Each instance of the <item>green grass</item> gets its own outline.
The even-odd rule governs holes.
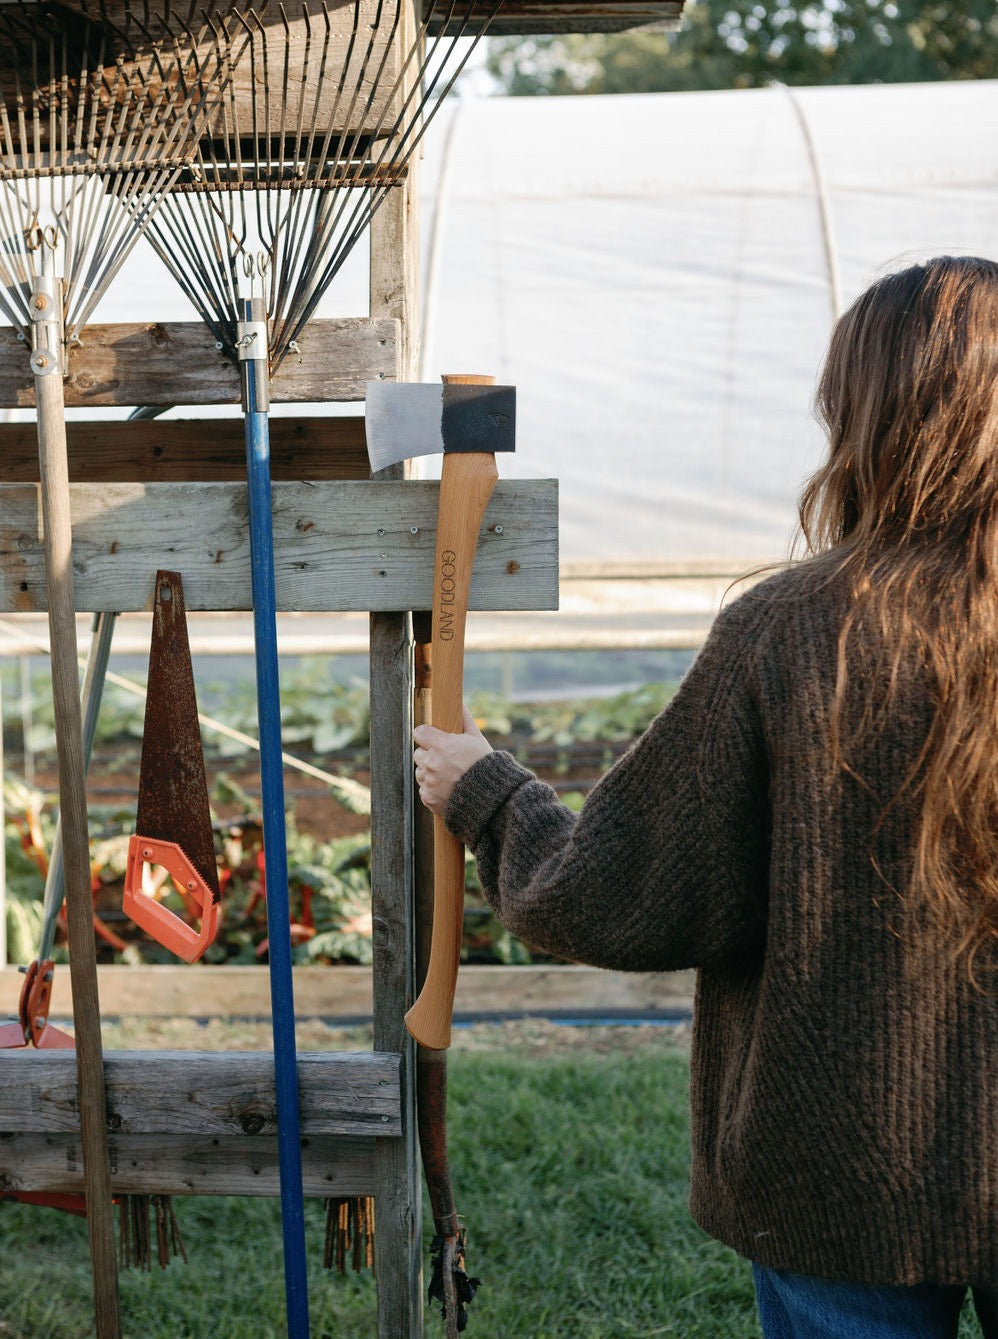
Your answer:
[[[601,1029],[563,1043],[526,1032],[512,1046],[496,1028],[458,1042],[451,1059],[451,1148],[459,1205],[468,1227],[468,1269],[484,1280],[470,1313],[468,1339],[630,1339],[639,1335],[693,1339],[758,1339],[749,1266],[695,1228],[686,1210],[688,1151],[685,1056],[660,1029]],[[273,1201],[242,1199],[176,1199],[190,1263],[121,1274],[122,1311],[127,1339],[275,1339],[285,1333],[279,1209]],[[7,1339],[84,1339],[91,1331],[89,1270],[84,1224],[54,1211],[9,1203],[0,1205],[0,1335]],[[374,1283],[370,1276],[329,1274],[318,1268],[323,1226],[322,1205],[307,1203],[312,1331],[316,1339],[368,1339],[376,1334]],[[426,1336],[442,1335],[442,1322],[430,1312]],[[977,1333],[966,1321],[961,1337]]]

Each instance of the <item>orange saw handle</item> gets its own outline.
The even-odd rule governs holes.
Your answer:
[[[482,520],[498,476],[494,455],[480,452],[455,452],[443,456],[439,496],[432,619],[433,677],[431,714],[434,727],[458,734],[462,729],[464,645],[470,581]],[[441,1050],[449,1046],[463,927],[464,889],[464,848],[438,815],[434,820],[434,909],[429,958],[423,988],[404,1019],[411,1035],[425,1048]]]
[[[165,947],[188,963],[196,961],[213,941],[217,932],[219,900],[177,843],[135,835],[129,841],[122,909],[132,920]],[[142,891],[142,871],[145,863],[154,863],[166,869],[180,891],[200,909],[200,931]]]

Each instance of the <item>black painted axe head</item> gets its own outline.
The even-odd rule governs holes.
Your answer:
[[[460,452],[509,452],[515,450],[515,387],[471,384],[408,383],[369,381],[366,402],[366,432],[369,461],[373,472],[416,456]]]

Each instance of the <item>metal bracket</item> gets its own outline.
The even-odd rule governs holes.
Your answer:
[[[269,333],[266,321],[240,321],[237,326],[237,338],[235,346],[240,360],[266,360],[268,356]]]

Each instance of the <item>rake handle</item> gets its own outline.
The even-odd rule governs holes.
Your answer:
[[[443,731],[460,734],[463,724],[463,676],[466,620],[471,575],[482,521],[498,476],[494,454],[457,452],[444,455],[439,493],[432,618],[433,655],[432,724]],[[420,1045],[433,1050],[446,1049],[450,1043],[451,1022],[462,938],[464,898],[464,845],[450,833],[441,817],[434,816],[434,886],[432,935],[426,975],[421,991],[405,1018],[407,1029]],[[444,377],[445,383],[493,384],[494,377]]]
[[[62,375],[58,373],[35,376],[40,479],[44,529],[53,704],[57,729],[60,819],[62,835],[83,1170],[94,1293],[95,1336],[99,1339],[120,1339],[121,1325],[118,1291],[100,1015],[94,937],[84,744],[77,655],[70,502]]]

